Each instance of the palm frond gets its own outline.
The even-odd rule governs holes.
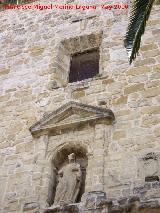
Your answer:
[[[124,45],[127,51],[129,59],[129,63],[131,64],[132,62],[136,57],[139,50],[141,41],[141,37],[144,33],[146,25],[146,23],[150,15],[150,14],[154,0],[133,0],[131,7],[131,11],[128,25],[127,30],[124,41]]]

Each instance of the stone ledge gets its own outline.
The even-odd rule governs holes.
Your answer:
[[[72,213],[79,212],[79,204],[78,204],[74,203],[76,204],[72,204],[64,205],[60,206],[60,205],[47,208],[43,213],[55,213],[58,212],[56,213],[61,212],[68,212]]]
[[[59,206],[51,207],[47,208],[43,213],[83,213],[85,212],[88,213],[113,213],[132,213],[130,212],[139,213],[144,213],[142,212],[148,213],[152,213],[152,211],[155,213],[159,213],[160,211],[160,198],[156,200],[150,200],[140,201],[139,197],[131,197],[129,198],[122,198],[118,200],[103,200],[103,202],[101,204],[103,203],[99,209],[99,207],[95,208],[89,208],[89,209],[85,207],[85,203],[77,203]]]

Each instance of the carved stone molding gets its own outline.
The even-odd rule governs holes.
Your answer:
[[[62,106],[56,110],[46,116],[37,122],[32,126],[30,128],[31,134],[35,136],[45,135],[45,134],[49,135],[50,134],[55,135],[60,134],[65,130],[72,130],[87,124],[94,125],[97,123],[106,124],[111,124],[114,120],[115,118],[113,112],[109,109],[105,109],[101,107],[98,107],[84,104],[76,102],[70,101],[70,102]]]
[[[125,197],[118,200],[113,200],[107,199],[106,194],[105,192],[99,191],[93,191],[88,193],[83,197],[83,199],[81,203],[74,203],[76,204],[53,206],[48,208],[42,213],[64,213],[62,212],[69,213],[140,213],[139,211],[140,207],[143,208],[143,207],[146,203],[147,202],[144,202],[142,207],[141,204],[139,197],[129,197],[127,198]]]

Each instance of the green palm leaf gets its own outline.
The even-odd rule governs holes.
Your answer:
[[[141,37],[144,33],[146,25],[146,21],[148,20],[152,7],[154,0],[133,0],[131,8],[131,10],[128,27],[127,28],[127,32],[125,36],[124,43],[124,45],[127,51],[129,59],[129,63],[131,64],[134,59],[135,59],[140,47],[141,39]]]

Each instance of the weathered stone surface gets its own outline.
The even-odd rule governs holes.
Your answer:
[[[10,69],[5,68],[1,68],[3,69],[0,69],[0,76],[3,75],[5,75],[9,73],[10,71]]]
[[[143,57],[146,58],[159,56],[160,54],[160,53],[159,49],[154,49],[156,50],[147,51],[143,53]]]
[[[94,191],[87,194],[87,195],[80,205],[77,203],[73,204],[65,205],[47,208],[43,213],[64,213],[62,212],[69,213],[76,213],[81,212],[81,213],[85,212],[90,213],[88,212],[103,213],[119,213],[123,212],[144,213],[157,213],[159,212],[160,204],[159,197],[154,200],[149,199],[141,200],[140,200],[139,196],[122,197],[117,200],[110,200],[103,196],[95,196],[98,191]],[[142,192],[143,188],[142,187],[138,189],[137,190],[137,191]]]
[[[160,65],[159,64],[154,66],[153,67],[153,71],[155,71],[160,72]]]
[[[44,51],[44,47],[38,46],[34,46],[36,47],[32,47],[27,50],[31,55],[32,56],[34,57],[37,56],[41,55]]]
[[[144,83],[138,83],[140,84],[136,84],[129,86],[125,87],[124,90],[124,94],[128,94],[140,91],[144,90]]]
[[[151,44],[147,44],[142,46],[141,49],[142,51],[146,51],[154,49],[157,49],[158,47],[156,44],[152,43]]]
[[[114,82],[114,79],[105,79],[107,80],[103,80],[102,83],[103,84],[107,84],[105,85],[110,84]]]
[[[30,202],[32,203],[25,203],[24,207],[23,208],[24,211],[33,210],[34,208],[35,211],[39,209],[39,204],[35,202]]]
[[[72,95],[73,95],[73,98],[77,99],[82,97],[85,96],[85,91],[74,91]]]
[[[125,138],[126,136],[126,135],[125,131],[118,131],[114,132],[113,136],[113,140],[118,140],[122,138]]]
[[[142,109],[142,113],[145,114],[160,114],[160,106],[154,106],[152,107],[145,107]]]
[[[160,127],[159,127],[154,130],[155,134],[155,135],[159,137],[160,135]]]
[[[128,97],[126,96],[122,96],[118,98],[113,100],[113,105],[126,104],[128,99]]]
[[[145,65],[149,64],[147,65],[154,64],[155,64],[155,59],[153,58],[146,58],[148,59],[139,60],[138,62],[138,60],[134,63],[136,67]]]
[[[160,94],[160,87],[153,87],[155,88],[146,89],[143,93],[144,97],[148,98],[153,97],[154,97]]]
[[[130,69],[126,72],[126,75],[137,75],[144,74],[151,71],[151,67],[147,66],[140,66],[142,67],[137,67]]]

